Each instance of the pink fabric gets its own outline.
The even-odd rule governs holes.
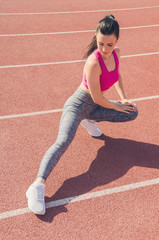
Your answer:
[[[113,49],[113,53],[112,51],[115,61],[116,67],[114,71],[113,72],[109,72],[107,69],[103,59],[102,58],[98,49],[97,49],[92,53],[94,53],[98,60],[101,66],[102,72],[102,74],[100,76],[100,81],[101,91],[103,91],[107,90],[118,81],[119,77],[119,70],[118,72],[119,65],[119,61],[116,53]],[[84,86],[88,89],[87,80],[85,75],[83,75],[83,81],[82,81]]]

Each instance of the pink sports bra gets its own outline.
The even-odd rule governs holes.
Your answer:
[[[116,66],[114,71],[110,72],[107,69],[103,59],[102,58],[100,54],[98,49],[97,49],[92,53],[94,53],[98,60],[101,66],[102,72],[102,74],[100,76],[100,81],[101,91],[103,91],[107,90],[118,81],[119,77],[119,70],[118,72],[119,65],[119,61],[116,53],[114,49],[113,52],[112,51],[115,60],[115,64]],[[83,75],[83,79],[82,82],[84,86],[88,89],[88,87],[86,77],[87,76]]]

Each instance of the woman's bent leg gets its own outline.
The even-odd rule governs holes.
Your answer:
[[[90,114],[89,118],[98,122],[102,121],[117,122],[125,122],[134,120],[137,116],[138,115],[138,111],[132,111],[128,113],[120,112],[113,109],[110,109],[102,107],[98,105]]]

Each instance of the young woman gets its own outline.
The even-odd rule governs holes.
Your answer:
[[[134,120],[137,116],[138,113],[136,105],[127,100],[124,90],[121,76],[119,70],[119,62],[120,50],[115,47],[119,37],[119,26],[113,15],[110,15],[99,21],[96,29],[96,33],[91,43],[88,48],[88,52],[85,54],[87,59],[84,67],[82,83],[73,95],[65,103],[60,123],[59,131],[56,142],[50,147],[43,157],[37,177],[34,183],[29,188],[26,193],[28,200],[28,206],[33,213],[37,214],[44,215],[46,210],[45,207],[44,197],[45,187],[45,182],[53,169],[62,155],[67,149],[74,137],[80,123],[85,128],[91,136],[101,136],[102,132],[97,127],[96,122],[106,121],[115,122],[124,122]],[[120,102],[109,101],[103,94],[114,84],[118,93],[121,98]]]

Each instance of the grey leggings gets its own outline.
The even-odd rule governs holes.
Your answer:
[[[116,122],[124,122],[133,120],[137,117],[138,113],[133,111],[129,114],[121,112],[115,110],[102,107],[94,103],[90,95],[82,90],[81,88],[78,88],[74,94],[67,100],[65,104],[60,122],[60,125],[57,139],[55,143],[49,148],[42,159],[39,171],[37,177],[41,177],[46,180],[49,175],[57,163],[60,158],[67,149],[71,143],[74,137],[78,127],[80,123],[83,119],[95,120],[97,122],[105,121]]]

